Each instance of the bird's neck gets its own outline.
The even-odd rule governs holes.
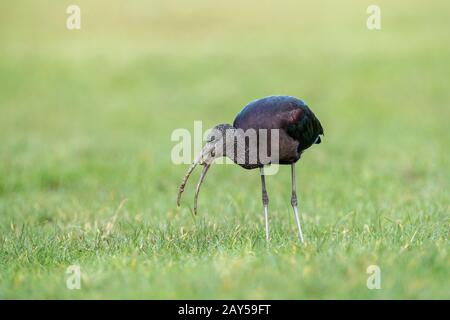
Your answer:
[[[226,142],[225,146],[224,155],[231,159],[235,163],[246,169],[258,167],[257,158],[251,156],[254,155],[250,152],[256,152],[256,148],[251,148],[249,147],[257,141],[250,141],[252,138],[241,129],[237,129],[233,127],[227,130]]]

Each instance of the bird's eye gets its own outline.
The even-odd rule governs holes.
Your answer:
[[[206,142],[208,142],[209,143],[214,141],[214,137],[209,137]]]

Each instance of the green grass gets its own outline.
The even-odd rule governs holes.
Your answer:
[[[359,299],[450,298],[449,219],[450,81],[449,4],[444,0],[426,4],[421,1],[379,1],[382,13],[382,31],[369,31],[366,27],[366,8],[372,2],[350,1],[272,1],[182,2],[170,1],[135,1],[128,3],[80,0],[83,29],[69,32],[65,27],[67,3],[52,1],[1,3],[0,15],[0,298],[354,298]],[[195,177],[186,190],[180,210],[175,206],[176,190],[187,166],[172,165],[170,133],[177,128],[193,128],[193,120],[204,120],[204,129],[231,120],[248,101],[272,94],[293,94],[306,100],[323,123],[326,134],[321,145],[309,149],[297,166],[300,211],[308,246],[299,246],[290,201],[290,168],[282,168],[276,176],[268,177],[271,244],[266,247],[258,171],[246,171],[236,166],[216,166],[211,169],[199,198],[199,215],[193,219],[191,212]],[[65,269],[74,263],[82,267],[82,289],[67,290]],[[368,265],[381,267],[381,290],[369,290],[366,286]]]

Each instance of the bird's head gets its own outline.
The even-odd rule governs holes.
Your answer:
[[[226,135],[232,133],[233,126],[226,124],[220,124],[211,129],[210,133],[206,136],[206,143],[198,156],[198,160],[200,165],[210,165],[217,158],[224,156],[226,148]]]
[[[233,126],[226,124],[220,124],[212,128],[206,139],[206,143],[188,170],[179,188],[177,200],[177,204],[179,207],[181,197],[188,179],[197,165],[199,164],[203,166],[200,178],[198,182],[194,199],[194,212],[196,215],[197,209],[197,201],[200,188],[208,170],[215,159],[224,156],[226,148],[227,134],[232,133]]]

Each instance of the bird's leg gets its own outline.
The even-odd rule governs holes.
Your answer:
[[[298,230],[299,236],[301,243],[304,243],[303,233],[302,232],[301,225],[298,212],[297,204],[296,183],[295,168],[295,164],[291,164],[292,187],[291,203],[294,213]]]
[[[268,243],[269,239],[269,233],[268,214],[268,203],[269,201],[266,189],[265,181],[264,168],[265,167],[261,167],[260,170],[261,179],[262,187],[262,199],[264,210],[265,226],[265,230],[266,240]]]

